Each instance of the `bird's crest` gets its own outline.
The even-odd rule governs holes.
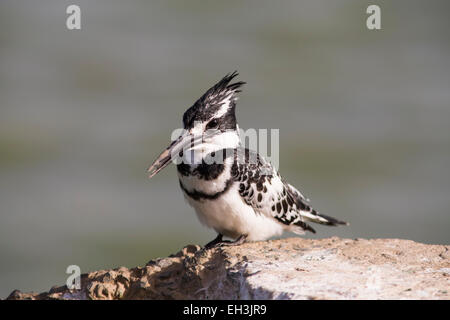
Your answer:
[[[236,98],[236,93],[241,92],[240,88],[246,83],[241,81],[229,84],[234,78],[238,76],[237,70],[232,73],[228,74],[206,92],[197,102],[200,102],[206,106],[204,107],[213,106],[221,103],[225,100],[229,98],[234,99]]]
[[[195,102],[193,106],[186,111],[183,117],[183,121],[185,126],[190,124],[193,120],[200,120],[209,119],[211,115],[217,113],[221,109],[225,111],[227,108],[235,108],[236,94],[242,91],[239,89],[246,83],[241,81],[232,83],[231,82],[238,74],[236,70],[235,72],[228,74],[224,77],[212,87],[207,90],[205,94]]]

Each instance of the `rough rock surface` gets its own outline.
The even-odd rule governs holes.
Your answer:
[[[450,299],[450,246],[440,245],[426,245],[407,240],[389,239],[378,239],[372,240],[358,239],[352,240],[335,238],[315,240],[293,238],[289,239],[250,243],[235,247],[226,247],[204,250],[194,245],[188,245],[175,255],[150,261],[146,266],[129,269],[124,267],[111,270],[101,270],[82,275],[81,280],[81,289],[70,291],[65,286],[54,287],[48,292],[38,294],[13,291],[7,299]]]

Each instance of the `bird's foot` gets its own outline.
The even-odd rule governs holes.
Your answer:
[[[232,241],[223,241],[217,245],[221,246],[237,246],[242,244],[245,243],[248,236],[249,235],[240,235],[236,240]]]
[[[222,234],[218,234],[216,238],[209,242],[204,246],[205,249],[209,249],[214,247],[218,245],[219,244],[224,242]]]
[[[223,236],[223,235],[219,234],[216,238],[207,244],[205,245],[205,249],[215,248],[216,247],[233,246],[237,246],[243,244],[246,240],[248,236],[247,235],[243,235],[239,236],[236,240],[232,241],[226,240],[222,240]]]

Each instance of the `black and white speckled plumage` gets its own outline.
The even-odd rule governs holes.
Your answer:
[[[207,226],[214,229],[220,235],[213,242],[221,240],[222,234],[235,239],[262,240],[279,235],[286,230],[301,234],[307,231],[316,232],[307,222],[313,222],[333,226],[347,223],[319,213],[311,207],[308,200],[294,187],[286,182],[272,165],[257,153],[241,147],[235,113],[237,94],[243,82],[230,83],[237,76],[236,72],[226,76],[211,88],[186,111],[183,117],[183,123],[188,135],[184,143],[189,147],[179,154],[184,161],[177,165],[180,186],[186,199],[195,210],[200,221]],[[169,158],[167,154],[174,144],[170,145],[152,167],[163,167]],[[202,137],[200,145],[194,146],[188,142],[199,133]],[[211,163],[209,159],[221,154],[223,162]],[[211,129],[215,129],[214,135],[207,132]]]
[[[232,175],[235,181],[239,183],[239,193],[246,203],[254,209],[256,214],[264,214],[272,217],[284,225],[289,226],[291,230],[300,234],[304,229],[315,233],[315,230],[304,221],[309,221],[329,225],[345,224],[345,222],[320,214],[314,209],[310,205],[307,199],[295,188],[283,180],[280,174],[256,152],[247,149],[237,148],[241,155],[233,168]]]

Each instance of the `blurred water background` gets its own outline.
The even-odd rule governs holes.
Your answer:
[[[83,272],[114,267],[143,265],[152,258],[169,255],[189,243],[203,244],[215,237],[214,232],[201,226],[183,199],[173,165],[148,181],[144,170],[168,143],[173,129],[181,126],[181,114],[210,86],[228,72],[239,70],[241,80],[247,82],[236,110],[241,128],[280,128],[280,169],[283,176],[307,195],[319,211],[352,222],[350,227],[332,228],[317,226],[318,233],[307,237],[380,237],[405,238],[428,243],[450,244],[450,18],[450,1],[317,1],[111,1],[1,0],[0,9],[0,298],[15,289],[40,291],[65,282],[67,265],[78,264]],[[365,25],[368,4],[379,4],[382,11],[382,31],[368,31]],[[77,3],[81,8],[82,31],[66,30],[66,6]]]

